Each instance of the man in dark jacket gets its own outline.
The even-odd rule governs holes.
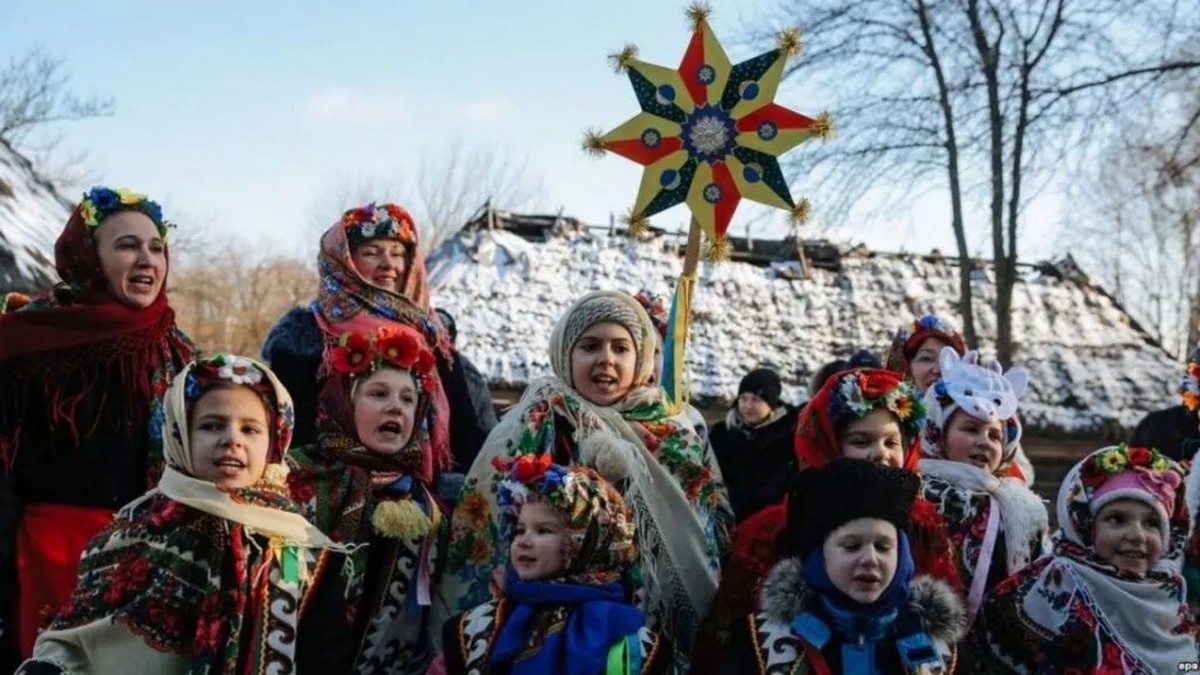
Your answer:
[[[726,483],[737,523],[759,510],[782,500],[797,469],[792,437],[798,410],[780,402],[782,386],[779,376],[772,370],[763,368],[751,371],[741,380],[737,403],[727,414],[725,420],[714,425],[710,434],[712,446]]]
[[[474,429],[452,429],[452,446],[470,449],[470,461],[473,462],[487,436],[498,422],[488,383],[485,377],[478,369],[457,347],[457,327],[454,317],[441,307],[434,309],[449,334],[454,351],[453,373],[455,378],[465,382],[465,393],[470,406],[474,411]],[[456,457],[463,472],[470,468],[470,462],[466,462],[467,455],[456,450]],[[463,437],[460,444],[455,444],[453,439],[456,432],[465,434],[469,432],[470,438]],[[452,408],[456,409],[452,401]]]

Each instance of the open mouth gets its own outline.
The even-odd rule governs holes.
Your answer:
[[[515,564],[523,566],[529,566],[533,565],[537,563],[537,559],[535,557],[527,555],[518,555],[515,560]]]
[[[224,476],[237,476],[246,469],[246,464],[238,459],[231,457],[224,457],[217,460],[214,464],[217,468],[219,473]]]
[[[985,453],[975,453],[968,456],[968,461],[979,466],[988,466],[990,462],[988,455]]]
[[[619,381],[615,376],[600,374],[592,377],[592,383],[601,388],[609,388],[616,387]]]
[[[854,576],[853,580],[858,583],[870,585],[877,584],[882,580],[878,574],[860,574]]]
[[[385,421],[378,426],[377,430],[381,435],[390,436],[399,436],[402,432],[403,429],[401,424],[396,421]]]
[[[154,288],[154,279],[151,275],[138,274],[130,277],[129,280],[129,284],[132,289],[143,292],[148,292]]]
[[[1146,553],[1142,551],[1118,551],[1117,555],[1126,559],[1140,561],[1145,560],[1147,557]]]

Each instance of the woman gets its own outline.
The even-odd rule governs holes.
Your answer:
[[[505,564],[492,459],[549,451],[555,464],[587,464],[618,486],[634,514],[643,553],[630,575],[650,627],[679,645],[677,653],[689,654],[697,627],[715,591],[720,559],[727,548],[732,514],[707,447],[684,414],[671,415],[660,388],[646,386],[654,366],[654,329],[645,311],[633,297],[619,292],[594,292],[581,297],[558,321],[551,337],[550,356],[554,376],[530,384],[520,402],[493,431],[471,469],[454,516],[442,591],[451,615],[491,600],[499,579],[492,575]],[[685,670],[687,658],[674,664]]]
[[[0,584],[7,585],[19,611],[15,624],[22,656],[29,656],[37,631],[69,598],[83,545],[111,521],[115,511],[156,484],[163,466],[162,438],[163,398],[172,377],[193,357],[194,347],[178,329],[164,289],[169,268],[167,224],[157,203],[128,191],[96,187],[89,191],[72,213],[55,246],[56,267],[62,283],[21,310],[0,315],[0,494]],[[14,607],[0,606],[0,615],[9,616]]]
[[[409,213],[398,204],[369,204],[346,211],[338,222],[322,235],[318,260],[319,283],[317,300],[309,307],[290,310],[271,331],[261,352],[296,398],[298,424],[296,446],[308,446],[316,441],[317,399],[325,373],[319,371],[323,355],[344,332],[368,334],[382,327],[399,324],[413,327],[423,335],[427,346],[437,356],[439,377],[434,395],[433,442],[439,448],[452,448],[461,471],[468,467],[479,447],[463,439],[471,437],[484,438],[483,432],[472,429],[479,425],[464,377],[454,377],[451,339],[430,307],[428,279],[416,225]]]

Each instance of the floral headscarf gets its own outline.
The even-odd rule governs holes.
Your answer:
[[[320,282],[315,307],[321,327],[331,339],[345,332],[368,333],[387,323],[396,322],[411,326],[421,332],[430,348],[446,358],[452,349],[448,334],[430,309],[428,277],[418,239],[418,232],[407,211],[395,204],[368,205],[348,210],[322,237],[318,263]],[[405,271],[397,292],[373,286],[357,272],[352,257],[353,243],[380,237],[381,233],[405,245]]]
[[[167,226],[158,204],[137,193],[95,186],[86,194],[71,214],[55,245],[55,267],[63,282],[20,309],[0,313],[0,464],[11,465],[22,444],[33,441],[21,438],[28,419],[46,419],[51,428],[46,432],[76,444],[96,425],[103,424],[122,430],[136,430],[128,442],[149,445],[148,488],[154,484],[162,467],[161,447],[157,444],[160,404],[172,376],[193,356],[194,346],[178,329],[167,297],[165,272],[162,290],[149,306],[137,309],[120,302],[110,294],[96,247],[95,233],[106,217],[124,211],[139,211],[151,219],[165,241]],[[115,402],[92,414],[80,403],[102,394]],[[49,409],[40,415],[27,410],[30,405],[44,405]]]
[[[1058,491],[1057,508],[1060,530],[1055,538],[1053,552],[997,586],[982,607],[973,639],[987,657],[1023,671],[1048,672],[1070,666],[1085,672],[1158,673],[1175,671],[1180,663],[1198,660],[1197,629],[1185,603],[1183,579],[1180,572],[1191,521],[1182,484],[1184,469],[1155,450],[1122,446],[1102,447],[1072,467]],[[1143,577],[1098,558],[1092,543],[1094,521],[1103,504],[1122,498],[1133,498],[1150,505],[1166,517],[1166,540],[1162,556]]]
[[[925,415],[924,404],[915,390],[898,372],[881,369],[862,368],[844,371],[829,378],[803,409],[796,428],[794,446],[801,467],[815,467],[823,465],[842,455],[841,445],[836,431],[839,425],[849,420],[861,418],[877,409],[886,409],[898,419],[906,440],[917,437]],[[910,451],[905,454],[905,468],[915,468],[918,453]]]
[[[909,365],[923,342],[928,338],[933,337],[954,349],[957,353],[962,354],[968,350],[965,341],[955,325],[946,318],[930,313],[928,313],[897,330],[885,359],[885,365],[889,369],[902,373],[907,377],[909,373]]]
[[[519,456],[515,461],[498,458],[492,463],[498,471],[509,476],[499,484],[497,500],[502,513],[502,538],[511,542],[520,508],[526,503],[541,499],[564,514],[572,544],[564,576],[573,579],[575,583],[600,584],[618,581],[638,559],[633,515],[616,489],[590,468],[578,465],[570,467],[553,464],[550,454],[534,455]]]
[[[346,333],[339,337],[335,347],[327,352],[327,368],[333,375],[327,386],[344,392],[345,396],[323,396],[318,426],[321,431],[321,448],[350,463],[370,468],[388,475],[401,473],[415,476],[430,485],[435,471],[448,468],[450,463],[448,448],[433,446],[430,433],[431,397],[439,384],[433,355],[416,332],[407,326],[392,325],[368,335]],[[385,457],[376,456],[361,445],[354,423],[353,405],[339,405],[343,400],[352,402],[354,389],[380,369],[393,369],[409,373],[414,379],[420,395],[414,418],[414,429],[408,444],[396,455]]]
[[[279,461],[287,449],[293,418],[289,394],[266,366],[248,358],[220,355],[189,364],[173,382],[166,399],[165,441],[168,466],[156,489],[123,508],[111,525],[88,544],[80,563],[78,584],[70,601],[43,635],[52,653],[43,655],[56,662],[65,656],[54,652],[55,645],[72,644],[71,659],[80,653],[94,656],[122,641],[133,641],[148,653],[145,663],[157,663],[161,653],[177,654],[186,660],[191,671],[266,673],[295,662],[293,645],[266,640],[265,635],[294,633],[298,619],[296,610],[308,584],[308,572],[320,549],[342,550],[301,516],[285,490],[286,469]],[[188,410],[207,390],[244,385],[264,397],[273,428],[271,461],[259,482],[249,488],[225,489],[193,476],[188,436]]]

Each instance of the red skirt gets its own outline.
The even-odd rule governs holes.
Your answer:
[[[30,658],[38,632],[68,602],[76,584],[79,559],[86,544],[112,521],[114,514],[111,510],[42,503],[24,504],[16,538],[17,576],[19,590],[17,636],[22,659]]]

